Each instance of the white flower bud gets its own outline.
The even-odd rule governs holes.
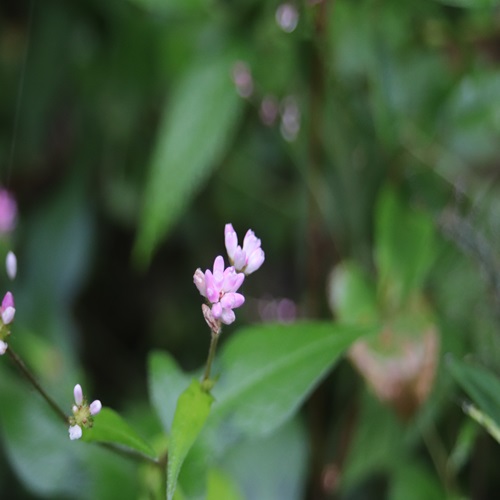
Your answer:
[[[12,280],[14,280],[17,274],[17,259],[15,254],[11,251],[9,251],[6,257],[6,270],[8,277]]]
[[[93,416],[97,414],[101,411],[102,407],[102,405],[100,401],[98,400],[96,400],[91,403],[89,408],[90,410],[90,414]]]

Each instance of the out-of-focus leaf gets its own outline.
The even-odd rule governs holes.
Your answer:
[[[349,346],[358,339],[372,332],[374,327],[363,327],[339,325],[332,323],[304,323],[290,325],[272,324],[256,326],[245,329],[230,339],[224,349],[220,359],[221,378],[214,387],[213,393],[216,401],[206,430],[212,446],[220,451],[229,444],[245,436],[258,436],[267,434],[280,425],[295,412],[313,389]]]
[[[471,164],[475,164],[490,161],[498,155],[500,148],[498,137],[500,130],[500,122],[498,118],[498,109],[496,98],[500,91],[500,77],[497,71],[493,69],[465,74],[456,86],[445,103],[444,110],[447,120],[454,125],[443,130],[443,141],[450,153],[448,158],[444,155],[438,162],[437,166],[440,172],[448,178],[454,179],[458,175],[469,175]],[[466,191],[471,192],[475,188],[468,186]],[[480,190],[481,196],[485,195],[484,190]]]
[[[304,498],[304,489],[308,466],[308,448],[306,431],[299,420],[296,418],[291,420],[267,437],[242,441],[225,453],[220,466],[236,481],[244,495],[245,500],[277,499],[298,500]],[[258,482],[254,479],[258,477]]]
[[[377,205],[375,258],[377,265],[382,291],[389,300],[400,302],[411,292],[419,289],[423,283],[432,262],[435,257],[434,228],[431,219],[424,214],[411,210],[402,203],[397,194],[392,188],[387,188],[382,191]]]
[[[212,396],[203,390],[199,381],[193,380],[190,386],[183,392],[179,398],[173,421],[170,439],[169,443],[167,473],[167,500],[171,500],[176,489],[178,477],[183,463],[189,451],[193,445],[203,427],[210,412],[210,408],[213,400]]]
[[[109,450],[94,446],[77,446],[85,458],[82,468],[88,473],[89,478],[81,488],[81,494],[83,499],[87,500],[121,498],[119,500],[138,500],[139,484],[137,472],[137,463],[127,457],[114,453]]]
[[[163,14],[199,14],[202,10],[206,3],[201,0],[128,0],[132,3],[137,5],[142,8],[156,12],[159,12]]]
[[[449,498],[435,477],[423,467],[416,463],[411,463],[400,466],[396,469],[392,478],[388,496],[389,500],[398,500],[402,499],[409,500],[441,500]]]
[[[451,6],[458,7],[474,9],[484,9],[494,7],[500,4],[500,0],[436,0],[440,3]]]
[[[181,80],[166,105],[153,156],[149,178],[144,195],[144,203],[135,250],[136,257],[143,263],[148,261],[155,247],[165,235],[188,202],[190,198],[220,160],[229,145],[235,131],[243,100],[236,93],[231,77],[231,59],[224,57],[219,59],[195,63]]]
[[[190,377],[183,373],[172,356],[166,352],[155,351],[150,354],[149,359],[149,389],[151,401],[159,417],[166,432],[169,433],[171,428],[178,399],[180,395],[190,384]]]
[[[122,417],[110,408],[103,408],[99,414],[95,417],[93,429],[84,430],[82,440],[92,442],[101,442],[115,445],[136,451],[145,456],[155,459],[156,457],[155,453],[151,446],[138,435],[133,428],[122,419]]]
[[[480,428],[477,424],[469,419],[468,419],[463,422],[454,446],[449,456],[448,465],[453,473],[457,474],[467,461],[472,453],[474,444]]]
[[[378,312],[375,287],[364,274],[360,268],[353,262],[346,262],[336,267],[330,277],[328,285],[328,295],[330,307],[332,311],[340,321],[347,323],[363,323],[376,321],[378,317]]]
[[[219,470],[215,469],[210,469],[208,477],[208,483],[207,500],[218,500],[222,499],[227,500],[243,500],[244,497],[241,495],[231,478]]]
[[[379,402],[369,393],[365,391],[362,401],[353,441],[344,467],[341,486],[343,490],[348,490],[371,474],[386,473],[392,470],[400,461],[404,460],[407,452],[404,443],[404,429],[391,410]]]
[[[498,440],[500,434],[493,429],[500,427],[500,380],[492,373],[483,368],[465,363],[451,356],[447,357],[447,365],[452,375],[457,382],[474,402],[478,406],[479,410],[472,407],[465,406],[464,409],[469,414],[489,431],[494,430],[493,436]]]

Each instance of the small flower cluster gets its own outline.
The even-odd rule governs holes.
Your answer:
[[[0,237],[8,236],[14,229],[16,225],[17,215],[17,204],[15,199],[10,192],[3,188],[0,188]],[[10,334],[10,326],[14,320],[15,312],[15,306],[13,294],[9,290],[4,296],[0,308],[0,355],[3,355],[7,351],[8,345],[6,341]],[[15,279],[17,272],[17,260],[15,254],[9,250],[6,259],[6,271],[8,276],[11,280]]]
[[[78,383],[74,388],[74,393],[75,405],[72,406],[73,416],[69,418],[70,427],[69,428],[69,436],[71,440],[76,440],[81,438],[82,434],[82,428],[91,428],[93,425],[93,417],[99,413],[102,407],[101,401],[97,400],[93,401],[89,406],[85,398],[84,398],[81,386]]]
[[[199,267],[195,272],[193,280],[201,295],[207,299],[209,306],[204,304],[202,308],[205,319],[212,331],[218,334],[222,324],[229,325],[235,321],[235,314],[233,310],[244,304],[245,297],[238,291],[244,281],[245,277],[260,268],[266,258],[261,246],[261,241],[257,238],[252,230],[248,230],[244,238],[242,248],[238,243],[238,237],[231,224],[225,224],[225,244],[231,266],[226,268],[224,258],[220,255],[215,258],[213,270],[207,269],[204,273]]]
[[[10,326],[14,320],[16,310],[13,295],[9,290],[3,298],[0,308],[0,355],[4,355],[8,347],[6,340],[10,335]],[[6,260],[6,268],[7,274],[12,281],[15,277],[17,272],[17,260],[15,254],[9,250]]]

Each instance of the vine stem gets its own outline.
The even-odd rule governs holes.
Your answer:
[[[69,423],[68,417],[58,404],[55,401],[43,388],[32,373],[27,367],[23,361],[17,353],[9,346],[7,352],[10,357],[17,367],[40,394],[45,400],[57,415],[65,424]]]

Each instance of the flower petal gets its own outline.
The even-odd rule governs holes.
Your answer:
[[[224,309],[222,310],[221,319],[222,323],[228,325],[234,322],[235,320],[235,314],[232,309]]]
[[[78,425],[74,425],[69,427],[69,436],[71,440],[76,440],[81,438],[82,434],[82,430]]]
[[[261,267],[265,259],[265,252],[260,248],[258,248],[253,251],[249,257],[247,265],[245,269],[245,274],[247,275],[252,273]]]
[[[224,233],[225,235],[225,246],[230,260],[234,263],[234,258],[235,252],[238,246],[238,241],[237,234],[234,229],[231,223],[226,224]]]

